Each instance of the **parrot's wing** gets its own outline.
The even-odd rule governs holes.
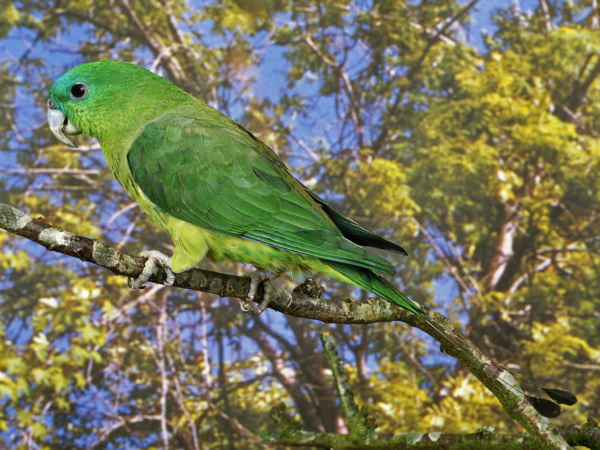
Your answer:
[[[323,210],[340,230],[346,238],[358,245],[376,248],[406,255],[409,255],[404,248],[377,235],[369,230],[364,228],[354,221],[338,212],[322,199],[302,184],[296,180],[303,188]]]
[[[380,257],[347,240],[314,200],[299,184],[289,177],[283,164],[271,150],[242,127],[211,108],[200,119],[180,111],[168,114],[147,125],[131,146],[127,157],[134,180],[145,195],[160,211],[198,226],[217,230],[297,253],[327,260],[341,262],[390,274],[396,273],[393,266]]]

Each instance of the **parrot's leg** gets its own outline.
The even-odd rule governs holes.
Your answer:
[[[144,289],[149,278],[154,274],[158,274],[158,267],[162,267],[167,275],[167,279],[165,283],[166,286],[170,286],[174,283],[175,277],[174,273],[171,268],[172,258],[165,255],[158,251],[142,251],[137,256],[146,257],[147,259],[141,274],[137,279],[128,278],[128,286],[132,289]]]
[[[249,292],[245,300],[240,300],[240,307],[242,311],[246,313],[250,311],[255,315],[259,315],[266,309],[270,302],[275,289],[271,281],[279,276],[273,272],[266,272],[256,271],[245,275],[251,279],[251,283]],[[256,308],[251,303],[255,296],[258,288],[261,282],[264,282],[264,297],[261,303]]]

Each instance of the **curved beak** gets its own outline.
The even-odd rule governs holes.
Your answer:
[[[48,102],[47,117],[50,130],[58,140],[71,147],[76,148],[78,147],[69,139],[64,135],[76,135],[81,133],[68,119],[60,109],[58,109],[53,101],[49,98]]]

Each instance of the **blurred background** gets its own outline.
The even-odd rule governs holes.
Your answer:
[[[298,178],[343,213],[408,249],[409,256],[385,255],[398,269],[397,283],[410,297],[451,317],[489,355],[542,385],[570,390],[581,400],[553,423],[584,423],[588,409],[600,414],[600,180],[598,170],[600,119],[600,16],[597,0],[433,1],[405,0],[253,0],[187,1],[174,0],[25,0],[0,2],[0,200],[80,235],[94,237],[132,254],[148,248],[171,253],[170,238],[153,225],[111,176],[97,142],[84,136],[75,139],[80,148],[67,148],[51,135],[45,119],[47,90],[60,75],[83,61],[130,60],[152,70],[246,126],[287,162]],[[94,266],[49,251],[24,239],[0,231],[0,426],[1,448],[53,449],[72,448],[261,448],[259,432],[276,430],[267,413],[282,401],[309,431],[346,431],[318,334],[327,330],[337,339],[359,401],[376,414],[380,432],[437,431],[468,434],[487,424],[504,433],[523,432],[482,385],[426,335],[400,323],[361,326],[331,325],[291,318],[269,310],[258,318],[240,313],[238,301],[150,284],[146,291],[129,291],[125,279]],[[365,298],[366,293],[320,278],[330,298]],[[250,267],[204,263],[204,268],[243,275]],[[280,284],[291,289],[295,280],[281,279]]]

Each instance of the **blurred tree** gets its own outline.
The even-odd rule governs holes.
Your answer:
[[[390,257],[402,276],[395,280],[411,298],[431,307],[439,305],[466,325],[471,338],[500,362],[517,363],[519,371],[544,385],[562,385],[579,395],[580,403],[560,417],[565,423],[582,422],[586,409],[600,413],[599,218],[600,47],[598,1],[540,1],[530,13],[513,6],[495,14],[496,32],[486,35],[483,50],[464,42],[475,1],[355,1],[225,0],[192,4],[177,0],[35,1],[0,2],[0,38],[5,50],[0,68],[0,139],[3,156],[0,199],[79,234],[99,238],[133,254],[147,246],[170,251],[168,238],[152,226],[111,177],[96,142],[85,142],[77,149],[66,149],[51,136],[44,118],[46,93],[53,81],[71,66],[90,60],[119,59],[142,64],[239,121],[291,163],[300,178],[342,212],[408,248],[410,258]],[[346,429],[316,336],[327,328],[342,346],[360,402],[377,411],[383,432],[424,431],[467,432],[492,423],[499,432],[519,431],[491,395],[465,369],[442,356],[423,335],[396,323],[359,326],[320,324],[269,312],[257,319],[240,314],[237,303],[155,285],[140,293],[129,291],[124,281],[0,232],[0,334],[0,432],[8,448],[260,448],[259,431],[275,428],[268,420],[268,409],[285,400],[308,430],[342,432]],[[356,294],[350,287],[322,280],[335,298]],[[227,269],[241,274],[249,269],[232,265]]]

